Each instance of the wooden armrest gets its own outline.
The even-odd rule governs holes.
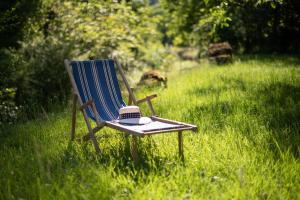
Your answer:
[[[142,102],[147,102],[150,109],[152,113],[152,116],[156,116],[156,114],[152,104],[151,99],[155,98],[156,96],[157,98],[157,94],[152,94],[154,95],[146,96],[146,98],[142,99],[137,101],[137,104],[144,103]]]
[[[152,94],[154,95],[146,96],[145,98],[138,100],[137,99],[137,104],[139,104],[150,100],[158,96],[156,95],[158,94]]]

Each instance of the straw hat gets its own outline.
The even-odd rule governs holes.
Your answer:
[[[147,124],[151,122],[153,121],[148,117],[142,117],[141,115],[140,108],[137,106],[127,106],[119,109],[119,123],[135,125],[140,125]]]

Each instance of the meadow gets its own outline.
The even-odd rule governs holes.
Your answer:
[[[300,199],[300,59],[292,56],[244,56],[235,59],[235,63],[219,66],[205,62],[177,64],[168,76],[168,88],[145,88],[136,90],[138,97],[143,97],[147,94],[158,93],[158,98],[154,100],[154,105],[159,116],[198,125],[198,133],[187,132],[183,133],[185,159],[183,163],[178,157],[177,140],[177,133],[157,135],[140,139],[139,144],[140,163],[135,167],[130,155],[130,138],[122,133],[106,128],[96,135],[103,153],[101,158],[97,157],[91,142],[70,142],[69,135],[71,120],[71,105],[51,113],[38,115],[38,119],[18,124],[2,126],[0,131],[0,199]],[[76,130],[77,137],[83,136],[88,131],[79,112]],[[145,114],[150,113],[145,104],[142,108]]]

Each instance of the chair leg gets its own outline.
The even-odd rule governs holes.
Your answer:
[[[101,155],[101,153],[98,143],[92,130],[89,130],[90,137],[92,141],[95,148],[97,154],[100,155]]]
[[[72,113],[72,120],[71,133],[70,138],[71,136],[71,140],[74,140],[75,136],[75,132],[76,120],[76,112],[77,98],[78,98],[77,95],[74,95],[73,98]]]
[[[184,160],[183,146],[183,142],[182,131],[179,131],[178,134],[178,141],[179,155],[180,159]]]
[[[138,164],[139,160],[138,154],[137,143],[137,136],[132,136],[132,145],[131,152],[133,160],[136,166]]]
[[[101,152],[97,141],[92,128],[87,115],[85,111],[83,109],[82,111],[83,115],[88,128],[89,134],[94,146],[97,154],[100,155],[101,155]]]

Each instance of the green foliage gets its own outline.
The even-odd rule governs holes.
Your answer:
[[[5,124],[10,124],[16,122],[19,117],[21,114],[21,107],[17,106],[16,105],[14,100],[16,92],[17,91],[13,88],[5,88],[4,90],[0,90],[0,125]]]
[[[160,44],[160,34],[156,29],[156,24],[161,18],[157,16],[151,16],[151,8],[146,6],[134,11],[130,5],[126,3],[112,3],[93,1],[86,3],[66,1],[63,3],[54,3],[51,7],[56,16],[54,22],[48,26],[51,36],[58,40],[63,41],[66,46],[71,45],[73,50],[70,56],[77,59],[99,58],[117,56],[125,63],[132,67],[141,67],[145,64],[139,59],[145,54],[145,49],[151,44]],[[152,57],[146,59],[150,60]]]
[[[126,69],[130,71],[143,68],[149,66],[154,67],[158,67],[163,64],[163,57],[168,53],[160,42],[161,35],[156,28],[156,24],[161,20],[161,16],[153,14],[152,8],[148,6],[137,6],[123,1],[120,3],[111,3],[104,1],[91,1],[87,2],[75,1],[65,1],[61,2],[53,1],[42,1],[39,12],[40,20],[38,21],[32,19],[28,21],[27,34],[24,40],[20,43],[20,47],[16,49],[5,50],[7,56],[1,61],[8,64],[9,67],[4,66],[9,83],[4,84],[3,87],[12,87],[17,88],[15,102],[19,105],[24,105],[27,114],[31,115],[33,108],[41,109],[43,106],[46,110],[54,104],[62,104],[68,99],[70,92],[70,87],[68,78],[62,61],[67,58],[76,60],[99,58],[105,58],[115,56],[124,64]],[[148,51],[155,49],[156,53]]]
[[[14,47],[18,46],[18,41],[22,39],[23,35],[27,33],[23,31],[24,26],[26,26],[28,18],[34,17],[36,12],[39,7],[39,0],[13,0],[9,1],[0,1],[0,36],[1,40],[0,41],[0,49],[3,47]]]
[[[139,153],[142,162],[134,168],[130,153],[130,139],[119,132],[105,127],[97,137],[104,156],[100,159],[96,157],[92,142],[83,143],[69,142],[70,118],[71,108],[59,113],[49,113],[49,121],[38,119],[26,123],[2,127],[0,134],[0,199],[133,199],[299,199],[300,181],[299,145],[300,141],[299,129],[300,91],[299,58],[273,56],[269,57],[243,57],[233,64],[222,66],[209,66],[203,63],[194,69],[174,72],[169,78],[168,89],[158,91],[158,98],[153,102],[158,114],[163,117],[195,123],[199,129],[198,133],[184,133],[184,142],[185,164],[181,163],[177,157],[178,151],[177,134],[173,133],[141,138],[139,142]],[[76,133],[77,138],[85,135],[87,131],[82,115],[78,113]],[[151,91],[138,91],[137,97],[143,97]],[[150,113],[144,104],[143,113]]]
[[[175,1],[163,0],[162,5],[165,9],[169,11],[169,15],[170,21],[168,27],[167,35],[172,38],[174,45],[179,45],[206,46],[211,41],[215,40],[217,36],[216,33],[217,28],[220,27],[228,26],[228,21],[231,19],[226,16],[227,2],[212,1],[206,0],[208,1]]]
[[[300,44],[299,40],[300,24],[300,18],[298,14],[300,3],[296,0],[288,0],[284,1],[280,0],[272,1],[263,1],[251,0],[242,2],[233,0],[228,3],[227,15],[232,19],[228,26],[230,27],[218,31],[223,40],[228,40],[238,48],[247,52],[282,52],[299,53],[299,48]]]
[[[172,0],[162,0],[162,7],[167,10],[169,21],[167,35],[172,38],[173,44],[200,46],[199,48],[206,47],[209,42],[229,41],[234,47],[242,52],[282,52],[299,53],[299,49],[300,43],[299,38],[300,28],[300,17],[298,13],[300,3],[296,0],[277,0],[273,1],[265,0],[249,0],[245,1],[231,0],[226,1],[208,0],[203,1],[191,0],[190,1],[184,0],[170,1]]]

